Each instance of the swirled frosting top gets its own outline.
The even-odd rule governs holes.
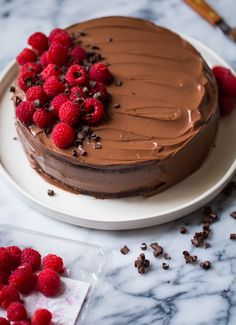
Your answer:
[[[112,165],[127,164],[152,160],[162,160],[172,155],[188,142],[207,122],[216,109],[215,85],[210,71],[200,54],[186,41],[176,34],[164,28],[158,26],[146,20],[126,17],[104,17],[77,24],[66,29],[71,33],[76,33],[82,30],[87,34],[81,38],[83,47],[98,46],[105,62],[110,64],[109,68],[114,77],[124,83],[119,87],[112,85],[108,86],[108,90],[112,93],[112,101],[109,105],[105,118],[98,125],[93,127],[94,132],[101,137],[102,149],[94,150],[92,143],[85,143],[83,148],[87,151],[88,155],[75,158],[87,164],[104,165]],[[41,142],[64,155],[71,155],[73,149],[63,150],[56,148],[48,137],[42,133],[38,133],[37,137]],[[121,108],[114,108],[113,104],[119,104]]]

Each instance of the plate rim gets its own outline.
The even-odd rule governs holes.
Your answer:
[[[177,207],[165,211],[164,213],[158,214],[158,212],[154,214],[142,216],[138,216],[127,221],[127,218],[116,220],[112,220],[97,219],[92,216],[90,217],[81,214],[78,216],[72,215],[65,211],[53,207],[33,196],[18,184],[17,181],[7,172],[0,159],[0,173],[7,182],[16,193],[29,204],[38,210],[58,220],[72,224],[95,229],[116,230],[141,228],[142,227],[147,227],[159,224],[164,222],[158,222],[155,220],[158,216],[164,218],[169,216],[168,222],[172,221],[179,218],[184,215],[182,210],[186,210],[186,214],[190,213],[196,210],[201,206],[217,196],[224,186],[233,176],[236,169],[236,156],[235,159],[227,171],[214,186],[186,203],[184,203]],[[226,62],[217,54],[207,46],[201,42],[191,37],[182,36],[188,41],[199,51],[198,47],[206,51],[224,66],[234,71],[230,65]],[[0,85],[4,81],[8,74],[12,72],[16,67],[16,63],[13,59],[0,74]],[[144,221],[148,224],[146,225],[140,224]],[[65,218],[69,218],[71,220],[66,220]]]

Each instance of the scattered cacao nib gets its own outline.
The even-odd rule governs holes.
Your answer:
[[[205,223],[210,224],[214,222],[218,219],[218,217],[216,213],[211,212],[211,213],[204,215],[203,220],[202,218],[202,223]]]
[[[156,257],[157,257],[162,255],[164,250],[163,249],[158,243],[154,242],[155,243],[151,243],[150,246],[153,250],[153,256]]]
[[[114,84],[117,88],[118,87],[122,86],[123,82],[120,80],[115,80]]]
[[[204,269],[205,270],[207,270],[211,268],[211,262],[209,261],[205,261],[200,263],[200,267]]]
[[[100,50],[100,47],[99,47],[95,45],[94,44],[91,48],[94,50]]]
[[[236,219],[236,211],[232,211],[234,212],[230,213],[230,216],[234,219]]]
[[[74,157],[78,157],[77,151],[74,149],[72,152],[72,156]]]
[[[14,88],[16,87],[12,86],[10,88],[10,92],[13,92],[14,93],[16,89]]]
[[[166,253],[163,255],[164,259],[169,260],[172,258],[167,254],[169,253]]]
[[[39,99],[35,99],[37,100],[34,100],[34,104],[35,108],[40,108],[40,103]]]
[[[97,142],[93,145],[94,150],[95,149],[101,149],[102,147],[101,143]]]
[[[160,245],[156,242],[154,242],[150,244],[150,247],[154,250]]]
[[[106,39],[107,42],[112,42],[113,40],[113,39],[109,37],[109,38]]]
[[[207,242],[205,244],[205,249],[207,249],[211,247],[211,244]]]
[[[169,264],[168,264],[164,262],[162,263],[162,267],[164,270],[168,270],[169,268]]]
[[[86,156],[87,154],[87,152],[83,149],[81,145],[79,145],[78,148],[79,152],[77,153],[80,154],[82,156]]]
[[[231,241],[232,240],[236,240],[236,233],[231,233],[230,236]]]
[[[120,252],[124,255],[128,254],[130,250],[129,249],[127,246],[128,245],[124,245],[120,250]]]
[[[54,190],[50,189],[49,188],[47,192],[48,196],[54,196],[55,194]]]
[[[81,30],[80,32],[79,30],[79,35],[82,36],[82,37],[87,35],[87,33],[85,31]]]
[[[135,261],[134,266],[138,269],[138,273],[143,274],[147,271],[145,270],[150,266],[150,262],[147,258],[146,260],[145,254],[141,253],[137,258]]]
[[[116,103],[117,104],[113,104],[113,108],[120,108],[120,104]]]
[[[182,226],[180,229],[180,233],[182,234],[186,234],[188,230],[185,226]]]
[[[193,263],[197,261],[197,257],[196,255],[192,256],[190,254],[188,251],[183,251],[183,253],[185,260],[186,264],[191,263]]]
[[[140,247],[142,251],[143,250],[147,250],[147,244],[146,243],[142,243]]]

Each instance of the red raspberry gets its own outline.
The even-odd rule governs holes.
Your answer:
[[[0,285],[3,285],[8,283],[8,281],[10,274],[8,272],[4,271],[0,271]]]
[[[2,317],[0,317],[0,325],[10,325],[10,322],[6,319]]]
[[[40,63],[42,67],[43,68],[47,68],[45,67],[49,64],[48,57],[48,51],[47,51],[43,52],[43,53],[40,58]]]
[[[107,84],[112,80],[112,76],[109,70],[105,64],[101,63],[95,63],[90,69],[89,73],[90,79],[101,82],[105,84]]]
[[[68,124],[71,126],[75,126],[78,121],[80,114],[80,109],[79,105],[74,103],[70,101],[68,101],[61,105],[61,106],[59,110],[59,115],[60,121]]]
[[[74,101],[79,98],[86,98],[88,97],[88,93],[84,92],[83,88],[79,87],[72,87],[70,91],[69,99],[72,101]]]
[[[21,293],[26,294],[32,291],[34,288],[36,284],[37,280],[37,276],[34,274],[33,274],[31,266],[28,264],[24,264],[26,265],[22,265],[19,267],[14,271],[12,273],[9,279],[9,283],[16,287]]]
[[[58,116],[60,107],[61,107],[61,105],[67,101],[68,101],[68,97],[64,94],[60,94],[56,96],[55,96],[51,102],[50,106],[51,106],[52,109],[53,107],[53,111],[54,115]]]
[[[27,317],[27,313],[25,308],[23,304],[17,301],[11,303],[7,310],[7,318],[11,321],[18,321],[25,320]]]
[[[41,271],[38,276],[38,288],[40,292],[46,296],[51,297],[49,296],[54,296],[59,293],[60,287],[61,281],[60,283],[60,278],[58,274],[58,273],[53,270],[49,269],[45,269]]]
[[[67,124],[65,123],[59,123],[54,126],[51,137],[53,142],[58,148],[65,149],[71,146],[73,143],[75,139],[75,133],[73,128]]]
[[[49,254],[43,258],[43,268],[46,269],[51,269],[57,272],[58,273],[62,273],[63,271],[63,259],[60,257],[54,254]]]
[[[26,90],[30,87],[27,86],[27,82],[20,76],[19,75],[17,82],[21,90],[22,89],[24,91],[28,91]]]
[[[21,65],[23,65],[28,62],[34,62],[36,61],[36,57],[35,53],[30,49],[26,48],[24,49],[23,49],[21,53],[16,57],[17,62]]]
[[[51,43],[56,42],[61,44],[67,48],[71,47],[73,43],[72,44],[72,40],[69,34],[65,31],[61,29],[57,28],[53,30],[52,30],[49,36],[49,40]]]
[[[226,116],[232,113],[234,106],[234,99],[232,97],[220,95],[219,98],[219,103],[220,115],[222,116]]]
[[[33,75],[35,75],[41,72],[41,66],[38,64],[34,62],[28,62],[21,66],[20,73],[21,76],[24,76],[24,73],[27,72],[32,72]]]
[[[48,110],[43,109],[39,109],[37,110],[36,110],[33,116],[33,121],[35,125],[43,129],[46,128],[50,127],[54,121],[55,117],[55,115],[51,112],[46,111]]]
[[[51,97],[54,97],[60,93],[64,92],[65,88],[65,85],[61,82],[60,82],[56,76],[52,76],[48,78],[47,78],[44,83],[43,88],[46,94]]]
[[[10,247],[6,247],[6,249],[10,255],[11,261],[11,269],[14,269],[20,265],[21,259],[21,249],[17,246],[8,246]]]
[[[41,72],[41,76],[44,80],[51,76],[55,76],[57,77],[61,74],[61,70],[60,69],[57,65],[53,64],[49,63],[51,64],[48,64],[46,68]]]
[[[51,63],[59,65],[59,66],[65,64],[65,63],[67,60],[67,50],[64,46],[59,43],[54,43],[49,47],[48,54],[48,59],[49,63]]]
[[[65,78],[69,84],[73,85],[74,86],[79,85],[83,85],[86,83],[87,79],[87,73],[85,69],[82,66],[78,65],[72,65],[68,70],[65,76]]]
[[[81,108],[81,112],[82,110],[84,114],[82,117],[83,121],[90,125],[92,125],[96,123],[102,118],[104,112],[104,108],[103,103],[98,100],[94,98],[88,98],[82,103]]]
[[[23,123],[28,124],[32,123],[33,119],[33,115],[35,111],[35,107],[33,103],[34,102],[26,101],[22,101],[16,108],[16,115],[17,119],[18,119]]]
[[[48,39],[46,35],[40,32],[35,32],[35,33],[31,35],[28,39],[28,44],[32,46],[39,54],[41,54],[47,49],[48,45]]]
[[[100,95],[100,100],[103,102],[107,99],[109,94],[108,93],[106,88],[104,84],[100,82],[96,82],[91,88],[90,86],[89,92],[93,94],[98,93],[96,94]]]
[[[22,251],[21,259],[21,263],[24,264],[30,264],[30,265],[32,268],[32,270],[36,270],[40,268],[41,262],[41,256],[39,252],[32,248],[24,248]]]
[[[3,271],[9,271],[11,268],[11,257],[9,253],[8,252],[5,247],[0,247],[0,270]]]
[[[34,314],[32,318],[32,325],[47,325],[51,324],[52,315],[51,312],[46,309],[37,309]]]
[[[42,86],[31,86],[26,92],[26,96],[27,100],[32,101],[39,100],[40,104],[45,104],[46,100],[47,102],[47,97],[43,90]]]
[[[78,45],[77,44],[74,48],[69,51],[69,55],[72,59],[74,63],[76,63],[81,64],[83,60],[87,57],[87,53],[86,52],[83,48]]]
[[[10,304],[11,303],[15,301],[20,301],[20,295],[18,291],[14,286],[10,285],[7,285],[3,287],[0,292],[0,304],[2,308],[7,309]]]
[[[21,89],[25,91],[34,84],[37,80],[38,79],[34,72],[30,71],[24,71],[19,74],[18,80],[18,84]]]
[[[229,69],[219,66],[215,66],[212,70],[215,76],[219,88],[219,92],[224,95],[232,97],[236,97],[236,78]]]
[[[11,325],[31,325],[31,321],[29,320],[21,320],[23,321],[19,321],[13,322],[13,324]]]

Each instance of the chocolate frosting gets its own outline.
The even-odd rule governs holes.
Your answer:
[[[163,183],[170,185],[183,178],[199,167],[210,145],[214,138],[218,116],[217,111],[217,93],[215,81],[210,70],[201,56],[189,43],[173,32],[142,19],[123,17],[106,17],[92,20],[69,27],[67,31],[71,33],[77,33],[82,30],[87,34],[81,38],[83,47],[89,50],[93,46],[97,46],[104,59],[115,78],[123,82],[122,86],[118,87],[113,83],[107,88],[112,95],[112,100],[107,109],[105,117],[98,125],[93,127],[94,132],[101,137],[102,148],[96,151],[92,143],[85,142],[83,148],[87,152],[87,156],[72,157],[73,148],[62,150],[58,149],[52,142],[50,137],[35,127],[27,128],[21,125],[23,134],[26,139],[25,131],[30,131],[38,141],[47,151],[57,155],[57,159],[62,161],[67,159],[78,166],[84,166],[100,168],[123,168],[140,165],[148,166],[147,162],[152,162],[153,166],[159,164],[159,175],[154,169],[149,182],[151,187],[160,187]],[[131,178],[132,185],[120,187],[114,183],[112,189],[105,188],[108,184],[104,184],[105,192],[115,192],[143,189],[148,186],[144,180],[147,172],[143,176],[143,183]],[[199,156],[192,164],[186,156],[195,150],[199,151]],[[38,155],[36,160],[39,165],[45,169],[44,159]],[[103,192],[96,184],[94,191],[90,187],[86,192]],[[89,186],[85,184],[68,184],[79,189]],[[175,167],[168,162],[168,158],[181,165]],[[52,175],[53,166],[47,174],[59,179],[58,175]],[[182,162],[187,172],[180,171]],[[114,108],[114,104],[119,104],[121,108]],[[198,147],[191,147],[191,143],[195,143]],[[171,159],[177,154],[176,160]],[[185,166],[186,160],[190,166]],[[112,183],[111,177],[107,182]],[[206,131],[209,124],[209,132]]]

